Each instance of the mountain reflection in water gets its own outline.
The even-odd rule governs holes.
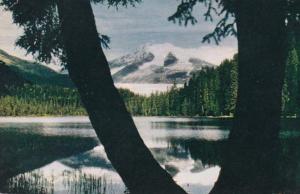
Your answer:
[[[126,189],[120,178],[111,165],[106,156],[103,146],[99,143],[93,130],[87,119],[82,117],[69,117],[65,118],[22,119],[10,120],[0,119],[1,124],[0,129],[0,192],[13,193],[55,194],[78,193],[92,194],[96,193],[105,194],[114,194],[129,193]],[[149,117],[137,117],[135,121],[141,135],[159,163],[169,172],[177,183],[190,193],[195,194],[204,194],[209,193],[218,177],[226,148],[226,139],[228,138],[231,121],[225,119],[171,118]],[[300,130],[288,124],[288,129],[281,132],[283,151],[283,160],[286,164],[283,168],[286,184],[291,189],[297,189],[300,185],[300,155],[298,151],[300,147]]]

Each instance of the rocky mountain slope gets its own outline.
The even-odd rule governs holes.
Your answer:
[[[191,75],[192,72],[197,71],[201,69],[206,66],[213,67],[214,65],[198,58],[195,54],[191,53],[184,49],[176,47],[170,44],[161,44],[159,45],[146,45],[135,52],[124,56],[114,60],[110,62],[111,71],[114,79],[116,83],[172,83],[174,82],[179,83],[183,83],[187,81]]]

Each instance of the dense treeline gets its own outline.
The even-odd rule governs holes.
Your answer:
[[[183,88],[179,89],[174,86],[170,91],[163,93],[159,93],[153,94],[149,97],[132,96],[130,99],[126,99],[125,101],[130,112],[131,112],[135,115],[144,115],[148,116],[152,115],[163,116],[232,116],[234,113],[237,96],[238,84],[238,66],[237,55],[231,60],[226,60],[221,63],[221,65],[215,68],[208,67],[204,67],[201,71],[194,73],[192,77],[187,84],[185,84]],[[293,43],[289,50],[286,65],[286,73],[283,90],[282,103],[282,112],[284,116],[298,116],[300,113],[300,64],[297,51],[293,45]]]
[[[85,110],[81,105],[80,99],[76,90],[75,89],[50,86],[28,85],[23,86],[25,87],[11,88],[9,90],[9,95],[2,96],[0,99],[0,116],[30,116],[36,115],[40,116],[53,115],[81,115],[85,114]]]
[[[231,60],[226,60],[219,66],[215,68],[209,67],[205,67],[198,72],[195,72],[189,82],[185,84],[183,88],[177,88],[175,84],[168,92],[152,94],[150,97],[133,96],[132,98],[125,100],[129,111],[136,115],[143,115],[150,116],[148,115],[167,116],[211,116],[232,115],[234,111],[237,92],[237,81],[238,77],[237,68],[237,57]]]
[[[231,60],[226,60],[221,63],[221,65],[215,68],[207,67],[203,68],[201,71],[194,73],[190,80],[183,88],[179,89],[174,86],[170,91],[163,93],[156,93],[147,98],[146,97],[134,96],[128,100],[125,100],[129,110],[135,115],[179,116],[232,116],[234,113],[237,96],[238,82],[238,66],[237,55]],[[286,73],[283,90],[282,103],[282,114],[285,116],[298,116],[300,113],[300,70],[299,51],[297,51],[296,43],[293,43],[289,49],[286,64]]]
[[[86,115],[86,112],[81,103],[79,95],[76,89],[72,88],[65,88],[57,86],[35,85],[26,84],[22,87],[15,87],[9,88],[9,95],[4,95],[0,97],[0,116],[54,116],[73,115]],[[120,92],[124,99],[128,101],[136,95],[128,90],[121,89]]]
[[[126,103],[130,111],[135,115],[179,116],[232,116],[234,113],[237,96],[238,82],[238,66],[237,55],[231,60],[226,60],[221,63],[221,65],[215,68],[205,67],[201,71],[194,73],[189,82],[181,89],[176,88],[175,86],[168,92],[154,94],[147,98],[145,97],[134,96],[128,101],[127,99]],[[300,70],[299,51],[296,49],[297,45],[293,42],[288,51],[288,55],[286,63],[286,68],[282,99],[282,112],[283,116],[300,116]]]
[[[126,104],[128,109],[133,115],[154,116],[232,116],[234,113],[237,94],[238,82],[237,55],[232,59],[223,61],[219,67],[205,67],[201,70],[193,73],[192,78],[181,88],[176,87],[176,83],[168,92],[155,93],[148,97],[134,94],[128,90],[122,89],[119,90]],[[86,112],[82,106],[77,90],[70,88],[66,88],[50,86],[26,85],[23,87],[9,89],[11,94],[0,97],[0,116],[19,116],[36,115],[40,116],[53,115],[86,115]],[[300,66],[297,51],[294,47],[291,47],[288,56],[286,67],[286,74],[282,97],[283,103],[282,109],[285,116],[295,116],[299,114],[300,110]]]
[[[286,66],[285,79],[283,87],[283,91],[282,95],[283,103],[282,105],[283,115],[290,116],[299,116],[300,112],[300,63],[299,58],[300,50],[297,51],[297,46],[293,40],[292,44],[289,50],[287,58]]]

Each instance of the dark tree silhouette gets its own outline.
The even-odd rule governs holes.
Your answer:
[[[197,2],[205,2],[209,8],[206,16],[209,20],[213,12],[218,12],[218,9],[214,7],[214,3],[219,5],[221,9],[220,13],[226,15],[220,21],[214,31],[205,37],[203,41],[208,41],[212,39],[217,43],[223,38],[229,35],[237,35],[238,41],[238,60],[239,82],[238,95],[235,116],[235,120],[231,131],[228,150],[226,158],[223,163],[221,173],[219,179],[211,193],[271,193],[278,188],[273,187],[278,183],[278,168],[277,163],[279,155],[279,138],[281,107],[281,95],[284,77],[287,48],[287,29],[286,22],[291,23],[298,23],[299,6],[297,10],[297,6],[298,1],[274,0],[264,0],[216,1],[210,0],[204,1],[190,0],[182,3],[176,13],[168,19],[175,21],[189,23],[187,22],[195,23],[196,19],[193,17],[192,12]],[[234,29],[236,24],[237,30]]]
[[[276,175],[276,165],[273,165],[277,158],[278,150],[278,139],[280,127],[281,103],[281,97],[285,68],[286,53],[287,49],[285,17],[285,2],[281,0],[266,1],[260,0],[255,0],[251,1],[241,1],[236,4],[235,13],[237,23],[239,55],[239,82],[238,95],[234,125],[230,137],[231,142],[228,153],[230,159],[225,161],[220,177],[219,184],[216,185],[216,190],[229,190],[237,188],[238,193],[251,193],[255,192],[260,193],[272,192]],[[230,185],[228,181],[236,183]]]
[[[114,85],[110,72],[109,66],[100,44],[101,40],[97,31],[92,8],[89,0],[78,0],[38,1],[40,0],[28,1],[23,0],[15,1],[3,0],[3,4],[14,13],[14,21],[24,28],[25,33],[16,43],[22,47],[26,48],[28,52],[36,55],[38,59],[48,63],[53,55],[58,56],[65,63],[71,79],[77,87],[92,124],[102,144],[103,144],[108,157],[114,167],[118,172],[131,193],[158,194],[164,194],[168,193],[177,194],[182,194],[186,193],[182,188],[177,185],[169,174],[160,166],[144,143],[138,132],[131,116],[128,112],[122,99]],[[123,5],[134,2],[133,0],[107,1],[114,6],[119,4],[114,2],[119,2]]]
[[[87,0],[60,0],[58,3],[58,8],[62,29],[62,35],[64,39],[67,56],[67,67],[70,76],[79,91],[83,103],[88,113],[93,126],[100,140],[104,146],[107,154],[114,167],[120,175],[131,193],[147,193],[151,194],[168,193],[186,193],[178,186],[177,186],[169,174],[161,168],[145,145],[136,128],[131,116],[127,111],[122,99],[114,85],[110,72],[108,63],[100,46],[91,5]]]

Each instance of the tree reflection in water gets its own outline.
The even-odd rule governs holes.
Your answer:
[[[52,162],[61,158],[72,156],[91,149],[96,146],[98,142],[95,138],[87,137],[65,136],[55,135],[49,136],[27,133],[21,133],[13,129],[3,130],[1,128],[0,135],[0,188],[2,188],[6,181],[8,179],[19,174],[33,170],[41,167]]]
[[[64,171],[60,177],[62,177],[62,186],[57,190],[62,190],[66,193],[77,194],[120,194],[114,190],[113,184],[104,176],[96,176],[91,174],[87,174],[79,170],[75,170],[73,171]],[[56,193],[55,178],[53,174],[47,178],[42,171],[35,171],[33,172],[25,173],[17,176],[8,180],[8,187],[6,192],[10,193],[19,194],[52,194]],[[128,191],[123,192],[128,194]]]
[[[53,194],[54,192],[54,177],[48,178],[46,178],[41,174],[37,172],[33,172],[31,173],[27,173],[19,175],[8,180],[8,185],[7,192],[9,193],[22,194],[26,193],[31,194]]]
[[[243,145],[234,144],[228,140],[215,141],[211,141],[192,139],[170,139],[169,141],[173,149],[180,149],[181,148],[189,152],[191,156],[194,160],[201,160],[204,166],[207,167],[217,165],[221,166],[221,172],[218,180],[214,188],[210,193],[225,194],[293,194],[300,193],[300,138],[298,134],[292,131],[282,131],[281,136],[276,146],[270,147],[270,142],[265,142],[265,144],[256,145],[244,143]],[[258,181],[263,181],[259,185]],[[269,164],[269,166],[264,166],[265,164]],[[256,184],[260,186],[255,187]]]

